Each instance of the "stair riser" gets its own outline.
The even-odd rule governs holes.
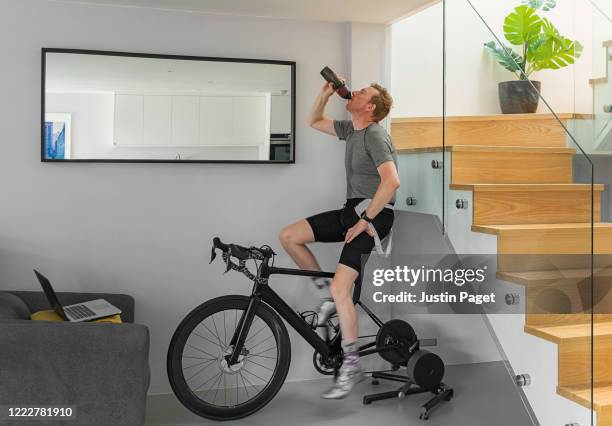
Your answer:
[[[524,119],[459,121],[447,120],[445,126],[445,137],[444,142],[445,146],[460,145],[498,146],[547,147],[557,148],[566,146],[566,134],[562,126],[554,118],[544,118],[540,119]],[[391,128],[391,133],[394,144],[397,149],[409,149],[429,147],[438,147],[443,146],[442,119],[425,121],[416,119],[410,122],[393,122]]]
[[[503,255],[498,255],[498,271],[503,272],[522,272],[552,270],[569,269],[590,269],[592,262],[594,267],[609,267],[609,257],[593,256],[586,254],[573,255],[567,254],[507,254]]]
[[[553,282],[525,282],[502,276],[500,279],[511,282],[515,282],[526,287],[525,292],[525,324],[532,326],[550,326],[597,322],[612,321],[612,276],[598,277],[596,272],[593,282],[594,306],[591,300],[591,279],[564,279]]]
[[[525,295],[525,303],[526,323],[532,325],[528,317],[531,316],[541,317],[541,314],[589,314],[590,310],[584,306],[588,304],[589,296],[582,294],[581,287],[578,287],[576,282],[570,280],[556,283],[553,285],[540,286],[536,285],[530,285],[526,287]]]
[[[539,191],[478,191],[474,193],[474,202],[473,223],[477,225],[502,224],[532,224],[555,223],[582,223],[591,221],[591,191],[570,191],[554,190],[549,192]],[[593,220],[597,222],[601,221],[601,192],[593,192],[594,204]]]
[[[452,152],[452,184],[514,183],[572,183],[572,154],[557,154],[531,153],[508,151],[474,152],[464,151]]]
[[[597,415],[596,425],[599,426],[612,426],[612,410],[608,411],[610,412],[598,412]]]
[[[589,387],[592,373],[594,386],[608,384],[612,382],[612,350],[612,336],[595,336],[593,339],[589,337],[563,340],[559,345],[559,357],[558,376],[559,386],[588,385]],[[593,371],[591,374],[591,351],[593,358]]]

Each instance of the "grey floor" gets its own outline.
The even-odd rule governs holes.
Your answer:
[[[401,384],[385,381],[376,386],[371,384],[369,379],[360,384],[346,400],[330,401],[320,399],[317,395],[329,385],[329,378],[311,381],[286,383],[273,400],[260,411],[249,417],[235,421],[219,423],[196,416],[182,406],[173,395],[161,395],[149,396],[148,401],[146,424],[182,426],[209,424],[221,424],[225,426],[267,426],[284,425],[301,426],[310,425],[393,426],[397,425],[458,426],[523,426],[532,425],[515,387],[501,362],[448,366],[444,381],[455,389],[455,398],[450,402],[444,403],[432,413],[430,420],[425,422],[418,419],[420,406],[430,398],[431,394],[413,395],[402,400],[394,399],[374,402],[366,406],[361,403],[364,394],[396,389]]]

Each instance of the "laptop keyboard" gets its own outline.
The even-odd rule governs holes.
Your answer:
[[[78,319],[82,319],[88,317],[94,316],[95,314],[92,310],[88,308],[84,305],[76,305],[70,307],[64,308],[64,311],[72,316],[73,318]]]

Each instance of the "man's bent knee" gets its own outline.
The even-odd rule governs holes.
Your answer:
[[[284,246],[288,245],[292,243],[294,238],[293,232],[291,229],[291,225],[285,227],[278,233],[278,238],[282,245]]]
[[[278,238],[284,248],[291,245],[303,245],[314,241],[314,235],[307,221],[303,220],[284,227],[279,233]]]
[[[350,292],[352,287],[352,283],[347,283],[341,282],[334,278],[330,286],[330,292],[334,301],[344,300],[344,299],[352,297],[351,296]]]

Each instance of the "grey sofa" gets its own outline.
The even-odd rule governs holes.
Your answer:
[[[43,421],[24,422],[23,418],[13,424],[52,425],[68,424],[89,425],[143,425],[145,416],[146,394],[149,386],[150,372],[148,360],[149,344],[149,335],[147,327],[134,323],[134,299],[128,295],[87,293],[58,293],[59,300],[65,305],[99,298],[103,298],[121,309],[123,324],[91,323],[42,322],[29,320],[30,313],[51,308],[42,292],[18,291],[2,291],[0,295],[0,406],[75,406],[75,416],[72,421],[56,422],[49,418]],[[12,424],[9,419],[1,417],[7,413],[0,413],[0,425]]]

